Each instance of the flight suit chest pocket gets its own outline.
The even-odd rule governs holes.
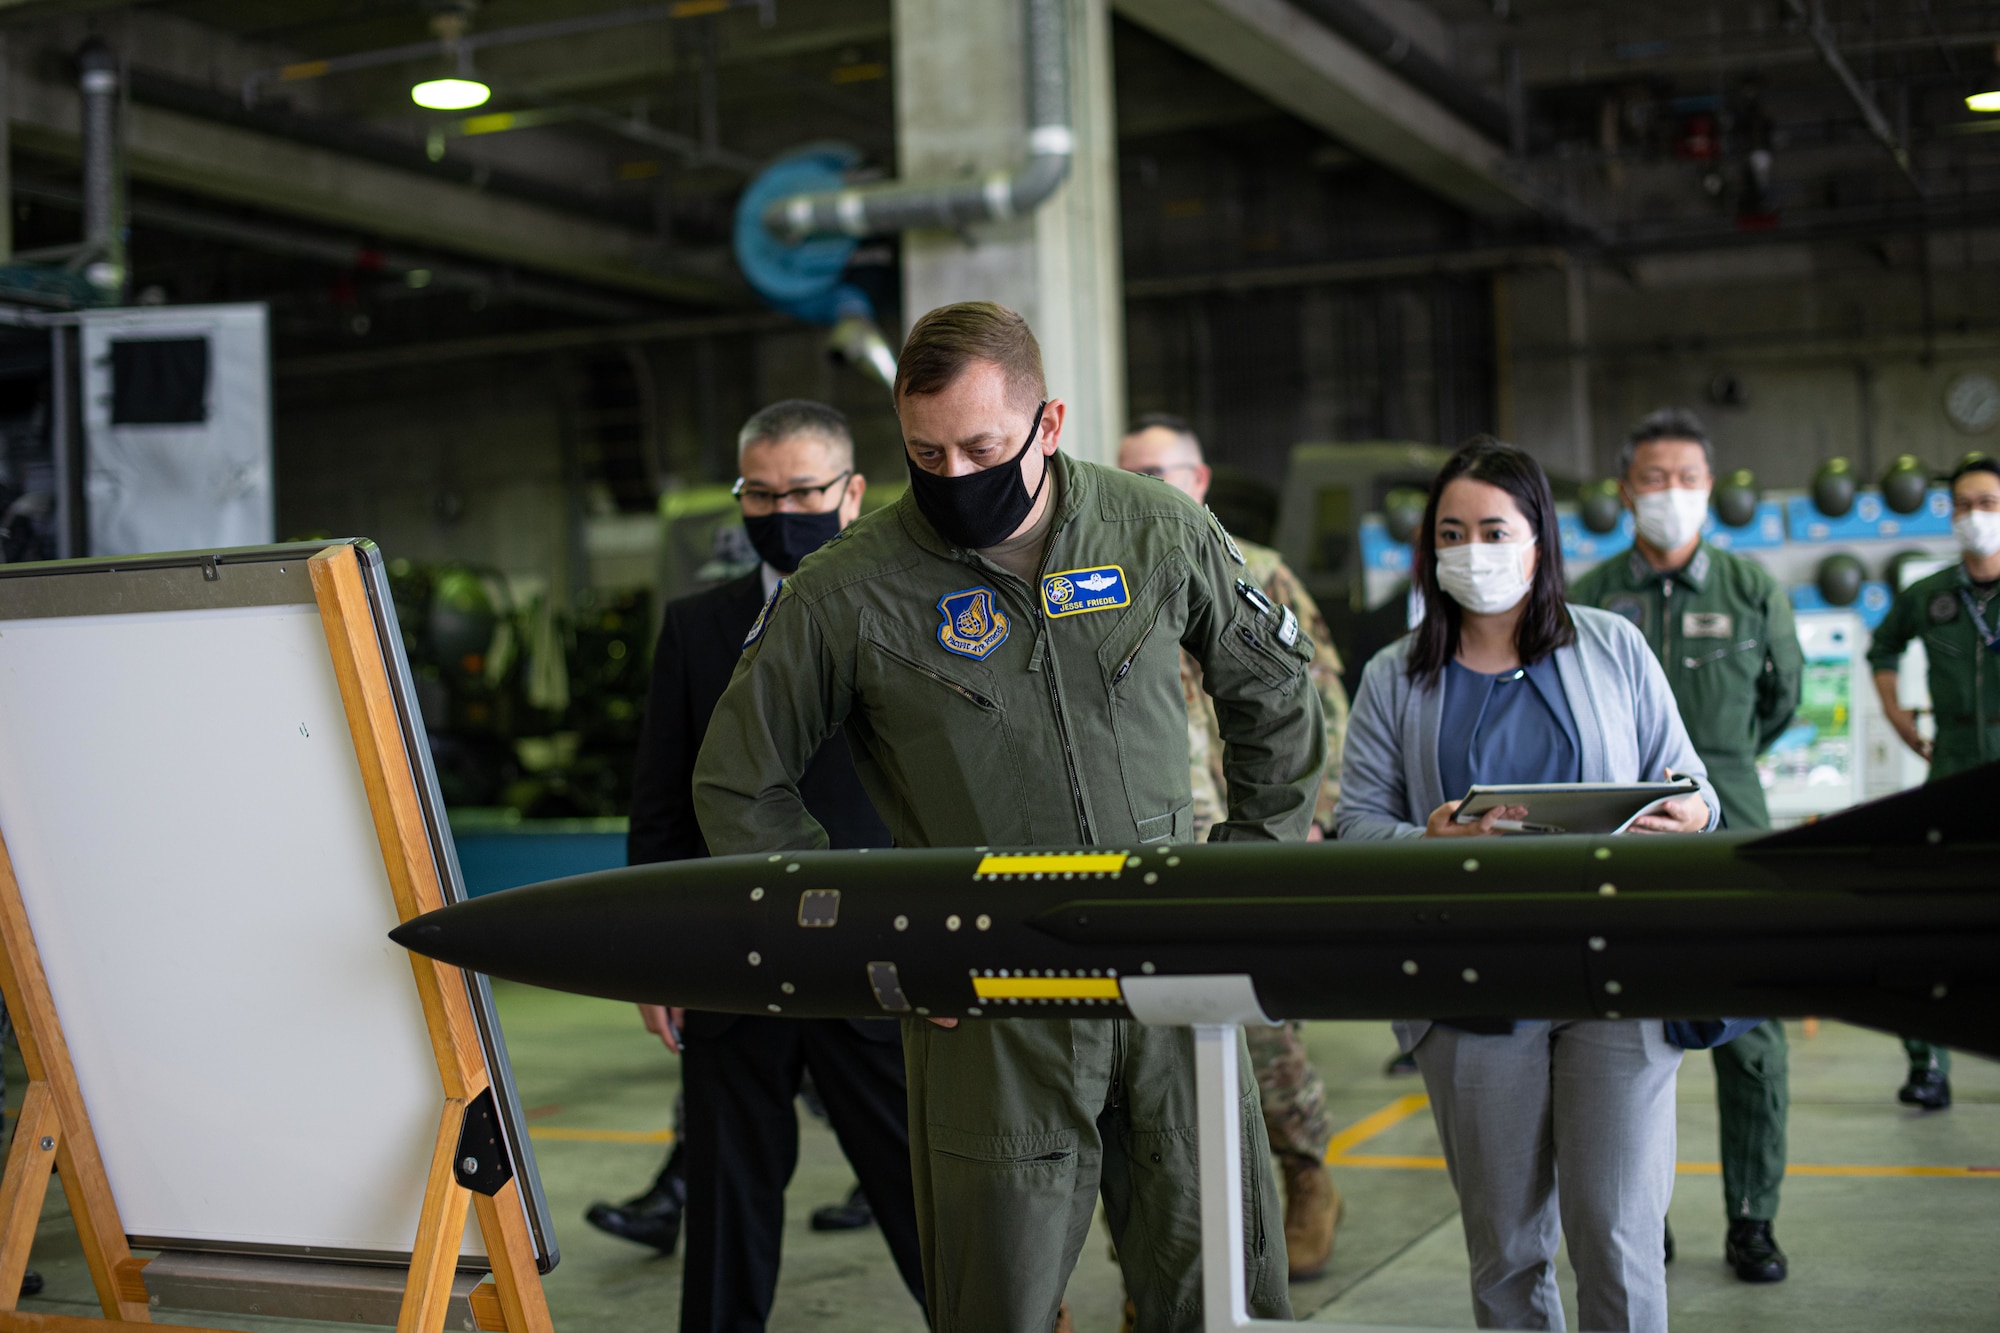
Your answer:
[[[1223,639],[1223,648],[1267,685],[1281,689],[1298,678],[1312,659],[1313,645],[1288,608],[1279,608],[1266,614],[1246,601],[1236,608]]]
[[[856,672],[884,686],[898,705],[908,704],[915,713],[962,717],[965,707],[993,715],[1003,711],[995,676],[989,668],[946,652],[933,642],[869,608],[862,610],[859,621],[859,660]]]

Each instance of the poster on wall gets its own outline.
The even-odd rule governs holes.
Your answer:
[[[1864,745],[1856,705],[1868,683],[1864,657],[1867,635],[1860,616],[1851,611],[1801,612],[1797,617],[1797,633],[1804,656],[1801,699],[1794,722],[1756,763],[1772,819],[1781,825],[1846,808],[1862,799]]]
[[[269,544],[275,539],[267,309],[262,303],[86,311],[81,316],[83,463],[89,554],[102,556]]]

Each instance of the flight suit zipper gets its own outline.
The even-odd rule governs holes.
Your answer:
[[[1064,712],[1057,671],[1054,639],[1044,600],[1039,594],[1043,579],[1047,578],[1047,565],[1065,526],[1059,516],[1049,536],[1034,586],[1030,589],[1045,644],[1045,667],[1054,721],[1061,745],[1083,845],[1094,842],[1074,753],[1074,748]]]

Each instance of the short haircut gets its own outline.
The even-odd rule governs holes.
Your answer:
[[[1447,461],[1432,484],[1422,525],[1414,542],[1412,577],[1424,604],[1424,617],[1412,631],[1407,660],[1408,679],[1425,687],[1435,682],[1458,651],[1461,619],[1460,607],[1438,583],[1435,530],[1442,493],[1452,481],[1464,477],[1498,487],[1514,499],[1538,544],[1536,569],[1515,634],[1517,652],[1522,665],[1533,665],[1575,640],[1574,625],[1566,604],[1561,541],[1552,492],[1546,474],[1531,455],[1487,435],[1474,436]]]
[[[892,398],[897,407],[906,395],[931,395],[949,388],[974,361],[987,361],[999,366],[1005,377],[1010,404],[1029,412],[1048,395],[1039,345],[1025,319],[1017,313],[993,302],[962,302],[937,308],[920,317],[912,328],[898,360]]]
[[[854,446],[847,418],[836,408],[813,400],[789,399],[770,404],[753,414],[738,433],[738,461],[746,450],[754,445],[779,442],[800,435],[810,435],[823,440],[840,469],[853,467]]]
[[[1127,436],[1151,429],[1163,429],[1178,435],[1193,452],[1197,461],[1205,461],[1204,452],[1198,436],[1186,418],[1170,412],[1149,412],[1141,415],[1134,419],[1126,432]]]
[[[1973,472],[1984,471],[2000,477],[2000,460],[1984,456],[1963,459],[1950,475],[1947,486],[1954,489],[1957,482],[1965,476]]]
[[[1702,447],[1710,472],[1715,472],[1714,448],[1702,421],[1692,410],[1682,407],[1663,407],[1649,414],[1633,427],[1621,449],[1619,460],[1619,477],[1629,476],[1638,448],[1643,444],[1666,440],[1696,442]]]

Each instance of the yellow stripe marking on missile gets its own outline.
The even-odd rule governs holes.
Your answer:
[[[1063,977],[982,977],[973,978],[975,992],[980,999],[1035,999],[1050,1000],[1091,999],[1120,1000],[1121,994],[1117,978]]]
[[[1005,854],[984,856],[975,870],[975,876],[1006,875],[1102,874],[1123,871],[1127,856],[1121,852],[1089,854]]]

